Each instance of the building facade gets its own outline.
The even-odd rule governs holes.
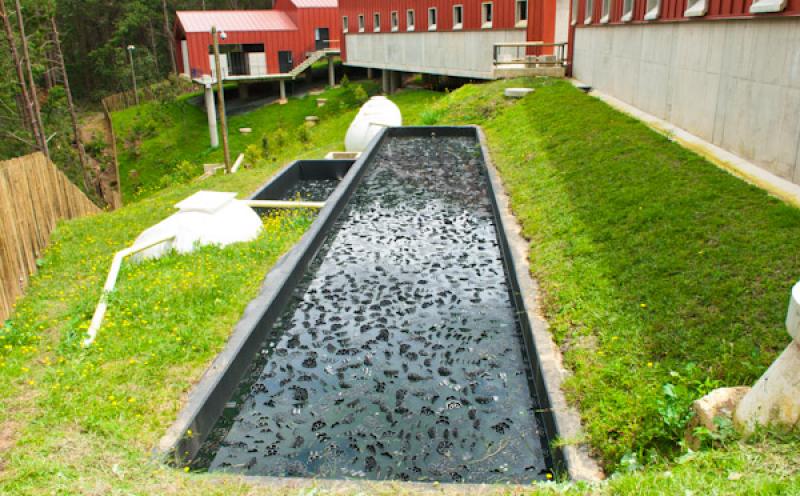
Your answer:
[[[213,59],[211,31],[212,26],[225,33],[225,39],[220,39],[221,65],[225,79],[248,78],[285,74],[290,72],[314,52],[338,47],[336,36],[341,31],[337,0],[276,0],[273,10],[178,11],[176,25],[176,54],[181,73],[193,79],[200,79],[206,76],[216,76]]]
[[[348,65],[405,72],[415,72],[492,80],[495,76],[493,64],[495,44],[507,44],[511,49],[515,43],[536,42],[552,43],[566,41],[569,5],[566,0],[340,0],[342,55],[344,63]],[[553,53],[549,47],[542,53]],[[521,47],[523,54],[531,50]]]
[[[800,185],[800,0],[572,0],[570,23],[570,45],[572,74],[577,79],[750,161],[779,177]]]

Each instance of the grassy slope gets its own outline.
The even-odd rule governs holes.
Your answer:
[[[800,229],[798,213],[565,84],[525,80],[466,87],[441,100],[433,93],[410,91],[395,95],[408,124],[441,122],[484,124],[493,155],[512,196],[514,208],[532,242],[532,265],[544,291],[547,316],[575,374],[569,383],[571,399],[580,404],[591,440],[611,467],[627,452],[638,452],[643,471],[619,475],[603,486],[565,485],[557,489],[577,493],[661,494],[685,491],[751,494],[797,492],[797,439],[766,435],[748,443],[731,440],[721,449],[705,450],[674,462],[658,453],[669,453],[676,439],[659,410],[666,382],[683,389],[677,407],[708,387],[752,382],[788,340],[782,325],[787,290],[798,270],[798,256],[788,249]],[[0,359],[0,416],[4,419],[0,441],[17,440],[0,473],[0,491],[26,493],[209,493],[242,494],[253,490],[235,478],[184,475],[148,460],[147,451],[174,417],[181,396],[219,348],[254,288],[250,285],[302,229],[305,219],[288,219],[277,241],[262,240],[266,253],[208,250],[191,257],[172,257],[158,262],[158,282],[136,269],[126,271],[111,320],[114,325],[93,353],[76,349],[74,337],[87,322],[112,252],[128,243],[144,227],[167,215],[170,205],[201,185],[178,186],[117,212],[63,224],[39,274],[15,317],[13,333],[20,341]],[[295,155],[315,155],[339,145],[352,111],[325,121],[315,131],[319,147],[310,148],[294,143],[277,158],[278,164]],[[251,191],[274,167],[202,183],[204,189]],[[538,85],[537,93],[513,105],[499,97],[502,86]],[[140,308],[129,316],[119,312],[140,297]],[[166,311],[175,326],[153,325]],[[370,490],[394,495],[397,491],[386,486]],[[730,472],[743,473],[741,480],[727,480]],[[232,288],[236,297],[223,294],[222,287]],[[686,372],[689,359],[698,366]],[[225,280],[202,277],[214,273]],[[196,323],[214,322],[208,329]],[[181,284],[187,277],[198,284]]]
[[[161,181],[162,175],[171,173],[179,162],[186,160],[195,166],[197,175],[201,174],[203,163],[223,163],[223,153],[221,148],[213,149],[209,147],[207,118],[204,111],[188,103],[188,95],[172,103],[149,103],[114,113],[115,131],[117,135],[120,167],[124,197],[126,201],[144,197],[164,187]],[[326,110],[316,108],[316,97],[307,95],[303,98],[291,98],[292,105],[268,105],[252,112],[229,117],[228,122],[232,160],[250,144],[260,143],[264,134],[271,138],[276,129],[285,128],[291,139],[295,137],[297,129],[308,115],[318,115]],[[145,123],[157,127],[143,139],[137,148],[130,145],[132,128]],[[283,148],[270,151],[281,157],[291,157],[303,152],[303,145],[293,139]],[[344,88],[328,89],[320,96],[335,101],[343,93]],[[140,187],[136,188],[129,175],[133,169],[139,173]],[[366,82],[365,89],[373,93],[376,89],[375,82]],[[241,134],[238,129],[247,127],[253,129],[252,134]],[[325,141],[315,136],[316,141]]]
[[[574,375],[567,383],[569,398],[580,406],[590,441],[608,467],[614,468],[624,455],[636,454],[639,463],[656,461],[648,473],[616,480],[612,487],[622,490],[674,491],[695,485],[745,493],[757,490],[798,489],[796,474],[798,439],[766,436],[748,444],[729,442],[728,449],[704,452],[671,469],[684,477],[660,477],[682,433],[680,418],[691,400],[720,385],[752,384],[790,340],[783,325],[788,294],[800,271],[800,253],[790,248],[800,239],[800,212],[714,167],[696,155],[565,83],[516,81],[504,85],[538,85],[536,92],[512,107],[498,98],[499,87],[466,87],[435,105],[423,118],[445,122],[484,122],[494,158],[511,195],[513,208],[531,242],[531,267],[542,286],[544,311]],[[726,482],[729,470],[746,474],[742,481]],[[666,384],[673,385],[674,396],[667,395]]]
[[[181,407],[181,398],[219,350],[272,263],[301,236],[311,219],[306,214],[267,218],[265,235],[252,244],[235,245],[225,249],[205,248],[191,255],[176,255],[134,266],[125,266],[96,345],[87,351],[78,346],[93,311],[113,253],[130,244],[143,229],[172,213],[172,205],[198,189],[250,192],[287,161],[299,156],[320,156],[330,149],[341,149],[344,132],[356,110],[349,110],[325,120],[313,130],[314,141],[308,146],[293,140],[275,156],[275,161],[261,168],[172,187],[117,211],[60,224],[27,293],[0,334],[0,494],[94,494],[121,493],[152,494],[184,490],[188,494],[240,494],[250,490],[240,481],[202,482],[152,461],[149,453]],[[434,94],[422,92],[403,97],[412,117]],[[283,108],[291,115],[302,113],[303,101],[293,101]]]

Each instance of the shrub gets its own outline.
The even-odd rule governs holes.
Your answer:
[[[272,136],[272,141],[276,147],[280,147],[285,146],[289,139],[289,136],[287,132],[284,127],[280,127],[274,132]]]
[[[309,128],[305,124],[301,124],[297,129],[297,138],[301,143],[308,144],[311,140],[311,132]]]
[[[259,166],[264,163],[264,157],[263,148],[256,144],[252,144],[247,146],[244,152],[244,161],[243,163],[245,167],[250,168]]]

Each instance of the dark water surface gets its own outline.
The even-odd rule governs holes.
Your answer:
[[[548,466],[527,373],[528,368],[505,273],[483,172],[480,150],[474,138],[394,138],[385,139],[374,161],[268,339],[238,397],[205,446],[201,457],[210,469],[257,475],[471,482],[525,482],[546,477]]]

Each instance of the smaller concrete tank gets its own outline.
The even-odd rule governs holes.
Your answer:
[[[402,115],[400,109],[385,96],[375,96],[366,102],[361,108],[348,129],[345,139],[346,150],[350,152],[363,152],[371,140],[384,127],[402,126]]]

